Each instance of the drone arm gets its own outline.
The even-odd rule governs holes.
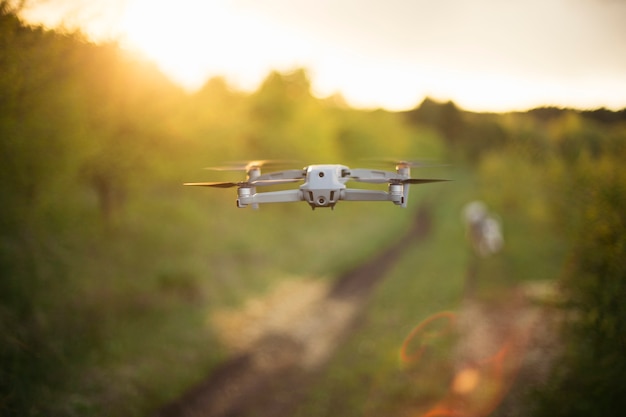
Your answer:
[[[298,189],[296,190],[290,190],[267,192],[256,193],[248,195],[239,195],[237,202],[239,207],[244,207],[250,204],[279,203],[286,202],[298,202],[303,200],[302,192]]]
[[[352,189],[347,189],[341,190],[341,199],[347,201],[392,201],[396,203],[400,201],[401,195],[399,197],[393,194],[384,191],[378,190]]]
[[[380,170],[364,169],[358,168],[356,169],[351,169],[350,172],[351,179],[359,182],[372,183],[385,183],[391,180],[403,179],[404,177],[394,172]]]
[[[296,190],[288,190],[268,192],[263,192],[254,194],[252,198],[254,202],[259,203],[268,203],[291,202],[298,202],[303,200],[302,192],[298,189]]]

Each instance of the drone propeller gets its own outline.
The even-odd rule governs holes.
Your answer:
[[[249,171],[256,168],[261,168],[267,166],[280,166],[289,165],[297,163],[297,161],[289,160],[256,160],[252,161],[235,161],[223,166],[211,167],[204,168],[206,169],[220,171]]]
[[[296,182],[301,181],[301,179],[279,179],[275,180],[258,180],[252,181],[230,182],[208,182],[186,183],[182,185],[189,186],[195,186],[212,187],[223,188],[240,187],[265,186],[278,185]]]
[[[182,185],[187,186],[198,186],[209,187],[228,188],[238,186],[240,186],[247,183],[243,182],[197,182],[195,183],[185,183]]]
[[[407,178],[409,179],[397,180],[399,181],[394,180],[390,182],[393,183],[397,183],[397,182],[405,184],[421,184],[437,182],[445,182],[450,181],[452,180],[442,179],[423,179]]]
[[[427,167],[447,166],[447,164],[434,163],[429,160],[407,160],[392,158],[371,158],[366,160],[373,163],[378,163],[388,165],[394,165],[397,167],[404,168]]]
[[[370,183],[375,184],[383,184],[387,183],[394,184],[421,184],[437,182],[445,182],[451,180],[443,179],[428,179],[406,178],[372,178],[356,177],[352,177],[352,179],[358,182]]]

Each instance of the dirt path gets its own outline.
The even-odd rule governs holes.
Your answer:
[[[290,415],[308,391],[309,386],[341,341],[351,333],[372,291],[403,253],[409,243],[421,240],[428,236],[431,226],[430,210],[423,206],[418,212],[414,224],[398,241],[367,262],[344,274],[330,287],[326,288],[317,283],[308,283],[308,289],[283,287],[269,300],[252,302],[239,315],[226,313],[220,318],[225,332],[235,324],[250,323],[254,324],[243,329],[239,326],[236,334],[225,335],[227,340],[238,354],[232,359],[220,366],[204,381],[184,394],[181,398],[158,411],[153,417],[233,417],[237,416],[278,417]]]

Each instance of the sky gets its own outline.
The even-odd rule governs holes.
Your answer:
[[[234,88],[252,92],[272,70],[287,71],[305,67],[311,79],[313,93],[320,98],[339,93],[355,108],[414,109],[426,96],[439,100],[452,100],[462,108],[477,111],[523,110],[544,105],[564,106],[585,109],[603,107],[618,109],[626,107],[626,0],[193,0],[33,0],[25,15],[29,21],[80,28],[96,40],[115,39],[125,48],[154,60],[166,74],[190,91],[198,89],[212,76],[224,76]]]

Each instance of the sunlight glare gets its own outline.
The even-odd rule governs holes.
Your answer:
[[[128,48],[140,50],[159,65],[163,71],[189,90],[198,89],[208,77],[222,75],[242,89],[253,89],[273,69],[291,67],[298,64],[298,45],[296,41],[282,33],[279,28],[268,24],[259,18],[236,8],[232,3],[222,0],[206,2],[187,0],[167,4],[145,0],[131,0],[121,23],[123,42]]]
[[[589,108],[606,107],[617,109],[623,107],[626,85],[618,55],[612,52],[610,41],[620,34],[615,21],[596,36],[612,36],[596,48],[598,60],[580,59],[577,44],[570,41],[560,44],[558,38],[541,34],[552,34],[554,22],[548,18],[542,2],[516,3],[511,7],[522,17],[511,20],[512,12],[506,7],[490,8],[492,14],[479,15],[484,24],[467,27],[463,13],[450,14],[439,6],[414,5],[405,9],[361,6],[358,20],[353,19],[354,5],[350,2],[313,2],[308,5],[280,0],[257,2],[250,0],[182,0],[175,2],[160,0],[50,0],[30,3],[22,14],[31,22],[82,30],[94,41],[118,40],[124,48],[141,54],[153,61],[175,82],[190,91],[198,90],[210,77],[224,76],[232,87],[249,92],[254,91],[273,69],[283,72],[301,68],[308,70],[314,95],[320,98],[340,94],[350,106],[358,108],[383,108],[394,111],[416,108],[426,96],[441,101],[453,100],[459,107],[476,111],[498,111],[521,110],[543,105]],[[553,14],[559,11],[570,13],[571,20],[563,19],[563,33],[583,34],[573,24],[587,21],[586,9],[554,6]],[[531,31],[520,23],[536,17],[537,7],[543,11],[536,30]],[[419,10],[423,20],[417,27],[411,13]],[[503,33],[502,37],[490,36],[495,28]],[[609,9],[603,10],[601,16],[608,18]],[[491,6],[496,0],[483,0]]]

